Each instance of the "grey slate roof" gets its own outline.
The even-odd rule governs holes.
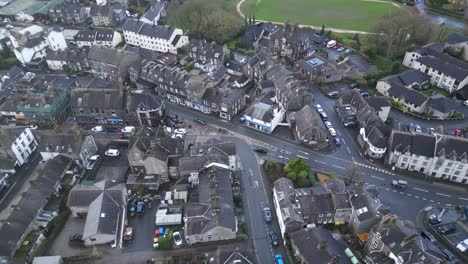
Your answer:
[[[439,111],[443,113],[451,113],[455,108],[455,103],[453,100],[446,97],[442,95],[438,96],[434,95],[434,96],[430,98],[429,104],[431,108]]]
[[[386,148],[387,146],[387,141],[389,133],[387,132],[386,136],[384,133],[390,129],[386,126],[385,126],[379,129],[379,127],[375,126],[368,126],[370,127],[365,127],[365,132],[366,136],[372,145],[378,148]],[[381,131],[384,130],[386,131]]]
[[[460,82],[464,80],[468,75],[468,64],[464,67],[459,67],[455,64],[453,64],[445,60],[441,60],[440,58],[437,58],[429,56],[423,56],[415,60],[422,64],[427,65],[445,74],[446,75],[453,77],[458,81]]]
[[[158,38],[168,40],[170,39],[174,31],[174,29],[169,27],[158,25],[154,25],[146,24],[137,20],[133,19],[127,19],[124,24],[122,28],[124,31],[128,31],[154,38]]]
[[[455,137],[446,135],[443,135],[437,139],[435,154],[437,156],[450,158],[454,160],[468,160],[468,139],[459,137]]]
[[[147,10],[142,16],[143,17],[151,21],[155,21],[153,20],[162,12],[165,7],[166,2],[164,1],[158,1]]]
[[[124,99],[123,96],[123,92],[119,89],[110,89],[88,88],[77,88],[72,90],[70,97],[70,107],[83,108],[121,109],[123,108],[123,103]]]
[[[425,73],[422,72],[414,69],[409,69],[399,74],[399,77],[402,82],[404,86],[412,85],[414,83],[420,83],[418,84],[428,83],[430,80],[430,76]]]
[[[376,111],[380,111],[385,107],[391,107],[391,105],[384,96],[374,96],[372,97],[368,97],[363,99]]]
[[[84,30],[80,30],[75,37],[76,42],[77,41],[92,42],[95,40],[97,32],[97,30],[86,29]]]
[[[420,106],[424,104],[425,102],[429,100],[429,97],[417,91],[407,88],[404,86],[400,84],[395,82],[391,82],[391,88],[388,90],[388,94],[392,97],[397,98],[401,100],[401,99],[416,106]]]
[[[436,136],[422,133],[417,133],[413,134],[408,132],[401,131],[397,131],[393,130],[391,135],[390,142],[390,150],[393,151],[405,152],[408,151],[412,154],[429,157],[433,157],[435,152],[435,148]]]
[[[267,122],[271,122],[271,121],[274,117],[272,109],[273,107],[273,103],[270,98],[265,97],[264,98],[255,104],[245,112],[246,115],[256,119],[261,120]]]
[[[465,36],[458,33],[452,33],[448,35],[447,38],[446,42],[449,44],[454,45],[452,44],[457,44],[461,43],[468,42],[468,36]]]
[[[138,54],[113,48],[102,47],[98,46],[91,46],[88,55],[88,59],[92,61],[96,61],[108,64],[115,66],[123,66],[131,63],[139,59]]]

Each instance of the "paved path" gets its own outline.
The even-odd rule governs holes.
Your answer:
[[[398,8],[401,8],[401,6],[395,3],[390,2],[381,0],[361,0],[359,1],[368,2],[383,3],[390,4]]]
[[[347,33],[356,34],[354,33],[361,34],[370,35],[376,33],[365,31],[360,31],[343,29],[330,27],[327,27],[327,30],[330,30],[337,33]],[[245,0],[240,0],[236,7],[236,11],[240,17],[245,18],[245,16],[242,11],[241,9],[241,5],[243,4]],[[319,30],[323,27],[321,26],[316,26],[301,24],[297,25],[300,27],[309,27],[314,29]],[[270,21],[264,20],[260,20],[256,19],[256,21],[263,22],[270,22],[274,24],[280,25],[284,25],[286,23],[280,22]],[[365,0],[368,1],[373,1],[377,2],[380,0]],[[385,1],[380,1],[383,2],[387,2]]]

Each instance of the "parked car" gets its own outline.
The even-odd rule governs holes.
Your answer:
[[[258,146],[254,148],[254,151],[258,153],[264,154],[268,153],[268,149],[267,149],[263,147]]]
[[[98,160],[100,156],[98,155],[94,155],[89,158],[88,159],[86,166],[86,169],[91,170],[93,169]]]
[[[344,47],[340,47],[336,50],[339,52],[343,51],[346,49]]]
[[[328,96],[332,98],[338,98],[339,96],[339,92],[337,91],[333,91],[329,93],[328,92]]]
[[[415,132],[416,130],[415,124],[411,123],[409,125],[409,132]]]
[[[359,86],[359,84],[357,83],[352,83],[351,85],[350,83],[350,88],[358,88]]]
[[[80,245],[78,246],[85,245],[82,243],[84,243],[82,234],[74,234],[69,237],[69,243],[73,245]]]
[[[456,259],[454,255],[447,249],[442,249],[442,251],[446,257],[446,260],[451,261],[453,264],[453,261],[457,260]]]
[[[266,207],[267,208],[263,208],[264,217],[265,221],[269,223],[270,222],[272,221],[272,214],[270,208]]]
[[[278,246],[279,244],[279,239],[277,234],[273,231],[272,230],[269,234],[270,236],[271,242],[273,246]]]
[[[327,121],[324,122],[324,123],[327,128],[331,128],[332,126],[331,122]]]
[[[124,231],[123,238],[124,241],[128,241],[132,240],[133,236],[133,229],[134,228],[126,226],[128,227],[125,227]]]
[[[346,121],[342,124],[346,127],[349,128],[349,127],[353,127],[357,124],[353,121]]]
[[[176,139],[177,138],[182,139],[183,138],[183,134],[174,134],[174,136],[173,134],[171,138]]]
[[[422,237],[427,239],[432,242],[435,242],[436,241],[435,237],[426,230],[423,230],[421,233],[421,235]]]
[[[328,119],[328,117],[326,113],[322,111],[323,112],[320,112],[321,119],[324,121],[327,121]]]
[[[422,133],[422,127],[420,125],[416,124],[415,127],[415,131],[419,133]]]
[[[107,132],[115,133],[120,131],[120,128],[114,127],[106,127],[105,130]]]
[[[179,134],[186,134],[187,132],[188,131],[184,128],[179,128],[175,130],[174,133]]]
[[[460,252],[465,253],[468,249],[468,238],[466,239],[463,241],[461,241],[458,245],[457,243],[457,247],[456,247]]]
[[[457,230],[456,229],[455,225],[451,224],[446,224],[448,225],[443,225],[438,227],[437,231],[441,234],[445,234],[444,235],[453,233]]]
[[[351,49],[346,49],[345,52],[347,54],[351,52]]]
[[[435,225],[440,223],[443,221],[440,218],[433,214],[431,215],[430,215],[428,220],[431,225]]]
[[[96,126],[91,129],[93,132],[103,132],[104,130],[103,126]]]
[[[135,127],[133,126],[126,126],[120,131],[123,133],[132,133],[135,129]]]
[[[316,108],[319,113],[323,112],[323,109],[319,103],[318,105],[317,103]]]
[[[334,138],[334,142],[336,146],[340,146],[341,145],[341,141],[340,138],[336,137]]]
[[[362,97],[369,97],[370,95],[367,91],[360,89],[359,92],[360,93]]]
[[[281,254],[276,254],[275,257],[276,264],[284,264],[284,262],[283,258]]]
[[[463,105],[468,106],[468,100],[467,100],[463,102]]]
[[[143,201],[139,201],[137,204],[136,210],[136,214],[139,215],[143,215],[144,211],[143,213],[144,207],[144,203]]]
[[[129,203],[129,208],[130,206],[129,212],[130,216],[135,216],[136,214],[136,205],[137,207],[136,201],[133,201]]]
[[[204,126],[207,125],[207,124],[208,123],[203,120],[196,117],[194,118],[194,122]]]
[[[392,180],[392,185],[394,188],[398,188],[403,190],[406,189],[408,184],[407,181],[403,180]]]
[[[179,232],[174,232],[173,235],[174,242],[176,246],[178,246],[182,245],[182,238]]]
[[[109,148],[105,153],[106,156],[112,157],[116,157],[120,155],[120,153],[118,149],[115,149]]]
[[[328,129],[332,137],[336,137],[337,133],[336,135],[336,130],[333,128],[331,127]]]
[[[37,130],[38,128],[38,126],[34,125],[30,125],[29,128],[33,130]]]

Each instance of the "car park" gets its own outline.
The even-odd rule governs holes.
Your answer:
[[[269,150],[263,147],[258,146],[254,148],[254,151],[258,153],[266,154],[268,151]]]
[[[339,92],[337,91],[333,91],[327,94],[330,98],[339,98]]]
[[[182,238],[179,232],[174,232],[173,235],[173,239],[176,246],[178,246],[182,245]]]
[[[104,130],[103,126],[96,126],[91,129],[93,132],[103,132]]]
[[[327,128],[332,128],[332,126],[331,122],[327,121],[324,122],[324,123]]]
[[[135,129],[135,127],[133,126],[128,126],[124,127],[121,131],[123,133],[132,133]]]
[[[433,214],[431,215],[430,215],[428,220],[431,225],[434,225],[439,224],[443,221],[440,218]]]
[[[432,242],[435,242],[436,241],[435,237],[426,230],[423,230],[421,233],[421,235],[422,237],[427,239]]]
[[[335,137],[337,134],[336,135],[336,130],[333,128],[331,127],[328,129],[331,135],[331,136]]]
[[[263,208],[264,217],[265,221],[269,223],[270,222],[272,221],[272,216],[271,209],[267,207],[265,208]]]
[[[116,157],[120,155],[120,153],[118,149],[115,149],[109,148],[105,153],[106,156],[112,157]]]
[[[194,120],[194,122],[204,126],[207,125],[207,124],[208,123],[203,120],[199,118],[195,117]]]
[[[392,180],[392,185],[394,188],[398,188],[403,190],[406,189],[408,184],[407,181],[403,180]]]
[[[269,234],[271,241],[272,245],[274,246],[278,246],[279,244],[279,239],[277,234],[273,231],[272,230]]]
[[[275,260],[276,264],[284,264],[284,262],[283,258],[281,254],[276,254],[275,256]]]
[[[443,225],[438,227],[437,231],[441,234],[445,234],[444,235],[453,233],[457,230],[456,229],[455,225],[451,224],[446,224],[448,225]]]

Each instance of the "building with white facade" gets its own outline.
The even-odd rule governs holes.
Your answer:
[[[123,27],[124,38],[127,44],[142,48],[165,53],[167,52],[177,54],[177,49],[182,47],[188,44],[188,37],[184,35],[182,30],[177,28],[172,28],[165,26],[146,24],[137,20],[131,19],[127,19]]]
[[[401,170],[405,170],[417,172],[432,177],[451,181],[466,184],[468,183],[468,139],[451,136],[435,134],[435,135],[397,131],[393,130],[389,140],[389,150],[386,160],[387,165]]]
[[[78,47],[82,48],[83,47],[89,47],[93,45],[108,47],[112,48],[117,46],[122,41],[122,37],[120,33],[111,29],[96,29],[90,30],[86,29],[84,30],[80,30],[76,36],[75,35],[75,40]]]
[[[13,30],[10,31],[10,39],[14,49],[13,50],[17,59],[19,60],[22,65],[26,65],[26,64],[36,60],[40,60],[46,56],[46,51],[49,45],[47,39],[43,37],[44,31],[42,27],[35,25],[26,28],[19,31]]]
[[[406,53],[403,61],[403,65],[418,70],[427,74],[431,77],[431,84],[446,90],[451,93],[458,91],[468,85],[468,63],[461,61],[443,53],[431,46],[427,45],[418,49],[409,49]]]
[[[387,145],[388,133],[389,127],[385,126],[371,126],[367,127],[361,127],[359,133],[358,138],[358,142],[361,147],[364,151],[366,156],[369,156],[370,158],[379,159],[383,158],[385,154],[387,149]]]
[[[157,25],[161,17],[165,16],[166,1],[164,0],[158,0],[155,4],[150,7],[140,18],[139,21],[140,21],[147,24]]]
[[[268,134],[272,133],[275,128],[284,120],[286,111],[278,104],[273,102],[271,98],[265,97],[259,101],[252,106],[248,109],[246,111],[243,117],[247,127],[255,129]]]
[[[15,166],[21,166],[26,163],[33,152],[37,149],[38,143],[31,129],[27,127],[9,127],[0,129],[0,142],[1,146],[0,157],[0,172],[15,173]]]
[[[48,43],[51,50],[56,51],[60,50],[62,51],[68,48],[62,28],[55,27],[48,31],[46,38]]]

